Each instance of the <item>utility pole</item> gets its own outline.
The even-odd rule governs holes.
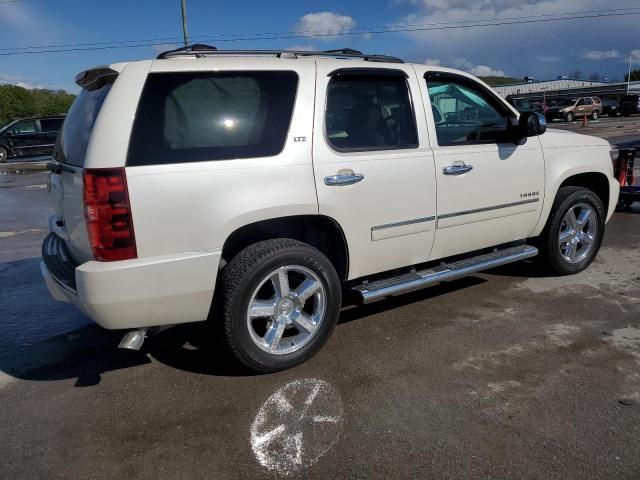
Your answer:
[[[182,23],[184,42],[184,46],[187,47],[189,41],[188,36],[187,21],[186,0],[181,0],[182,19]]]
[[[627,80],[627,95],[629,94],[630,86],[631,67],[632,61],[632,54],[630,51],[629,56],[628,77]]]

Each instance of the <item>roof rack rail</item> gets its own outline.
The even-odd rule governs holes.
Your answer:
[[[275,56],[279,58],[289,58],[308,57],[312,56],[353,59],[359,59],[374,62],[405,63],[402,59],[393,56],[373,54],[365,54],[357,50],[347,48],[334,50],[318,51],[276,50],[219,50],[213,46],[202,44],[195,44],[188,46],[164,52],[157,56],[158,59],[165,59],[183,56],[193,56],[197,57],[230,55],[231,56],[248,56],[252,55]]]
[[[214,52],[219,50],[216,47],[204,44],[197,43],[183,47],[163,52],[157,56],[158,59],[164,59],[169,58],[174,56],[185,55],[194,55],[198,56],[202,53],[209,53]]]

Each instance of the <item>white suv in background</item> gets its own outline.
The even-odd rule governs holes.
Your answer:
[[[613,178],[610,143],[595,137],[546,130],[544,117],[534,112],[520,114],[485,84],[467,73],[439,67],[407,64],[393,57],[367,55],[351,50],[325,52],[217,51],[213,47],[195,46],[162,54],[158,59],[110,65],[82,72],[75,81],[83,88],[66,119],[51,166],[50,185],[56,211],[43,247],[42,273],[54,298],[74,304],[105,329],[128,329],[123,346],[139,348],[146,334],[159,327],[208,319],[231,353],[251,370],[265,372],[288,368],[309,358],[325,343],[339,318],[343,289],[353,290],[367,303],[535,255],[558,275],[580,272],[595,258],[618,196],[618,184]]]

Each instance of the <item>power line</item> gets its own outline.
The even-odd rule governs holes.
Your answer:
[[[608,13],[578,15],[568,14],[553,14],[534,16],[523,19],[523,17],[516,17],[493,20],[487,20],[451,22],[428,24],[409,24],[405,26],[379,27],[371,27],[367,30],[359,30],[339,31],[310,34],[299,33],[283,34],[273,34],[264,33],[232,38],[218,38],[217,42],[227,42],[315,38],[322,38],[340,36],[353,36],[358,35],[426,31],[434,31],[454,29],[477,28],[521,24],[527,24],[554,21],[564,21],[582,19],[636,15],[640,15],[640,11],[636,12],[631,10],[640,10],[640,8],[603,11]],[[146,42],[129,45],[122,45],[133,41],[122,41],[119,45],[113,44],[87,44],[87,47],[57,48],[52,46],[32,47],[40,50],[30,50],[6,52],[1,52],[0,56],[7,56],[27,54],[56,53],[83,51],[92,51],[122,48],[134,48],[164,45],[168,41],[156,42]],[[202,35],[195,38],[200,39],[215,37],[217,35]]]
[[[400,24],[389,26],[374,26],[325,31],[313,30],[302,30],[286,32],[266,32],[251,34],[247,33],[233,34],[211,34],[195,35],[197,39],[230,38],[222,41],[240,41],[258,39],[264,36],[274,37],[295,36],[289,38],[311,38],[325,36],[353,35],[369,33],[376,33],[380,30],[384,30],[378,33],[391,33],[395,31],[403,32],[402,28],[432,27],[454,25],[463,25],[471,23],[520,20],[524,17],[506,17],[492,19],[413,24]],[[103,42],[75,43],[51,45],[38,45],[18,47],[0,47],[0,51],[11,51],[41,49],[54,49],[70,47],[110,46],[126,48],[128,43],[144,44],[157,45],[183,40],[183,37],[172,36],[174,37],[160,37],[130,40],[116,40]],[[621,12],[632,14],[640,9],[640,7],[630,7],[617,9],[580,11],[549,14],[542,14],[525,17],[529,19],[552,17],[562,17],[570,15],[609,14]],[[27,0],[14,0],[18,2]],[[137,44],[130,47],[138,47]]]

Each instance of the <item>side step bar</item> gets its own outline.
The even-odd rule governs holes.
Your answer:
[[[536,256],[539,252],[535,247],[527,245],[521,245],[500,250],[447,264],[446,263],[436,267],[391,278],[363,284],[352,288],[361,294],[363,303],[371,303],[386,298],[421,289],[427,286],[460,278],[479,271],[485,270]]]

